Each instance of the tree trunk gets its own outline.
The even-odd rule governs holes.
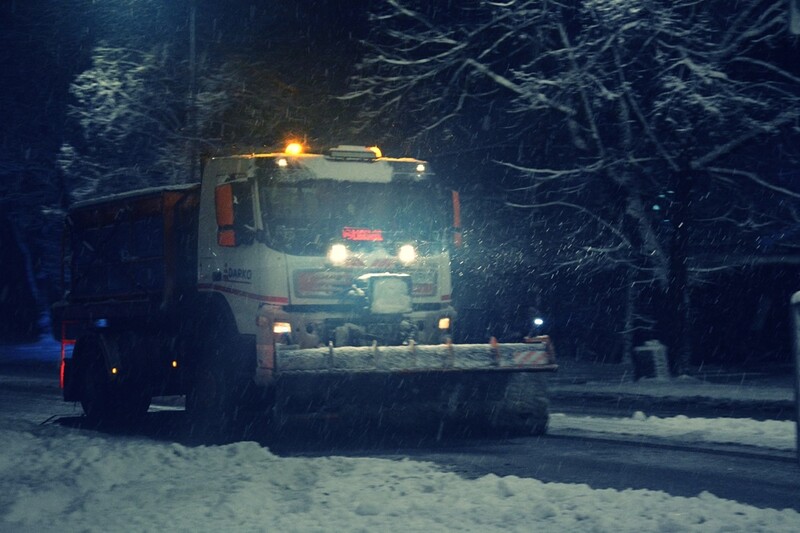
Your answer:
[[[674,200],[670,214],[672,230],[670,242],[669,265],[666,293],[666,334],[665,343],[669,348],[669,364],[672,375],[679,375],[687,369],[691,356],[691,346],[689,332],[689,296],[687,258],[688,260],[688,233],[690,214],[690,201],[692,186],[691,170],[685,169],[676,173]]]
[[[635,283],[636,277],[635,273],[632,269],[628,275],[628,284],[626,288],[625,316],[624,323],[624,328],[622,334],[622,360],[627,368],[633,368],[633,356],[635,325],[636,305],[638,297],[638,289]]]
[[[39,333],[39,311],[28,258],[28,253],[14,228],[13,223],[4,213],[0,213],[0,269],[0,308],[2,312],[0,323],[0,342],[29,342],[35,340]]]

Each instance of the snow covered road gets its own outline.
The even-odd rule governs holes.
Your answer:
[[[0,531],[332,531],[604,531],[800,531],[800,513],[793,509],[762,508],[722,498],[701,489],[689,497],[663,490],[622,487],[598,488],[591,469],[617,468],[620,456],[631,455],[621,470],[645,469],[658,478],[662,471],[640,463],[634,447],[560,442],[555,438],[487,442],[420,452],[411,458],[400,450],[314,452],[303,455],[281,453],[251,441],[219,446],[194,446],[144,436],[91,431],[66,424],[42,423],[55,413],[74,420],[80,411],[60,401],[53,381],[22,372],[0,378],[0,471],[5,489],[0,494]],[[641,414],[631,418],[611,419],[554,414],[553,429],[557,432],[579,429],[612,435],[646,435],[685,441],[731,443],[783,451],[793,446],[794,423],[784,421],[672,418],[662,419]],[[536,466],[560,448],[565,451],[558,461],[564,471],[573,463],[572,482],[552,482],[554,469],[537,471]],[[791,480],[800,478],[796,464],[766,461],[766,467],[779,470]],[[705,467],[695,459],[681,459],[689,462],[680,468],[700,470]],[[644,450],[648,457],[673,457],[658,450]],[[743,470],[737,479],[747,479],[751,472]],[[177,417],[183,413],[150,413]],[[800,483],[791,489],[800,494]]]

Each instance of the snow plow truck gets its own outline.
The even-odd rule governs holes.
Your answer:
[[[254,405],[282,421],[296,413],[331,417],[394,414],[413,423],[479,423],[486,427],[533,434],[543,434],[549,421],[544,375],[557,369],[550,340],[544,335],[518,343],[454,344],[450,338],[456,315],[451,298],[450,252],[461,243],[460,200],[456,192],[441,188],[425,160],[384,157],[376,147],[338,146],[318,154],[307,153],[299,144],[290,144],[284,151],[213,158],[204,165],[201,183],[140,190],[77,203],[68,210],[64,230],[62,268],[64,298],[53,306],[54,332],[62,344],[61,379],[64,400],[81,403],[86,417],[98,421],[121,421],[144,415],[154,396],[183,395],[193,423],[215,428],[232,427],[240,413]]]

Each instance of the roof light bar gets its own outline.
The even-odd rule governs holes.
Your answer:
[[[354,145],[340,145],[329,150],[328,153],[329,157],[336,159],[347,160],[355,160],[366,161],[375,160],[382,156],[380,149],[376,147],[366,147]]]

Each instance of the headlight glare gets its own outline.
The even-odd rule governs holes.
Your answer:
[[[344,244],[338,243],[332,245],[328,253],[328,260],[335,265],[343,265],[346,261],[349,255],[347,247]]]
[[[416,250],[414,246],[409,244],[407,244],[400,247],[398,254],[398,258],[400,262],[407,265],[412,263],[416,260],[417,256]]]
[[[291,324],[287,322],[275,322],[273,325],[273,334],[286,334],[291,333]]]

